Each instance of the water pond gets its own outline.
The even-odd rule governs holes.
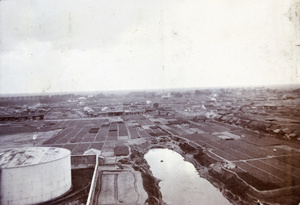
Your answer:
[[[222,195],[222,193],[205,179],[201,178],[192,163],[186,162],[182,156],[176,152],[168,149],[152,149],[147,152],[144,157],[148,163],[153,174],[158,179],[162,180],[159,184],[163,198],[164,202],[171,205],[200,204],[210,205],[220,204],[225,205],[230,204],[228,200]]]

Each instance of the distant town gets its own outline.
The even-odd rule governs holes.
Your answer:
[[[153,174],[143,156],[151,149],[171,149],[182,155],[185,160],[192,163],[201,177],[206,179],[221,191],[223,196],[232,204],[299,204],[300,198],[300,88],[271,88],[258,87],[250,88],[194,89],[163,91],[138,91],[115,93],[67,94],[4,96],[0,97],[0,150],[42,147],[63,148],[69,150],[72,175],[72,188],[60,196],[36,202],[47,204],[164,204],[164,193],[160,192],[159,181]],[[0,166],[9,163],[2,153],[0,160]],[[1,187],[2,197],[6,188],[2,183]],[[1,204],[9,204],[3,196]]]
[[[149,115],[157,117],[164,117],[177,119],[190,120],[196,122],[200,121],[210,120],[240,127],[254,131],[258,131],[264,133],[270,133],[279,138],[294,140],[300,140],[300,129],[299,125],[300,121],[300,89],[286,90],[261,88],[249,89],[208,89],[180,92],[132,92],[123,95],[113,94],[77,95],[73,94],[51,95],[18,96],[10,97],[0,97],[0,121],[12,121],[33,120],[37,119],[44,120],[103,117],[112,116]],[[5,127],[5,123],[1,126]]]

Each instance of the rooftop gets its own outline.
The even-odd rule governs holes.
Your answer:
[[[29,166],[54,161],[58,159],[60,159],[70,154],[70,151],[66,149],[61,148],[47,147],[26,147],[24,148],[13,148],[0,150],[0,167],[3,168],[11,168]]]

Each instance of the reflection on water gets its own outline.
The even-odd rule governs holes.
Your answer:
[[[199,176],[195,168],[191,163],[184,161],[184,158],[179,154],[171,150],[167,149],[152,149],[144,156],[147,161],[154,176],[159,179],[162,180],[159,184],[162,194],[164,202],[165,202],[171,205],[198,204],[212,205],[219,204],[230,204],[227,199],[223,196],[221,192],[207,181]]]

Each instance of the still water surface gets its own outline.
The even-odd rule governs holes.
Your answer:
[[[228,200],[223,196],[221,192],[206,180],[200,177],[198,173],[192,163],[186,162],[182,156],[176,152],[168,149],[152,149],[147,152],[144,157],[150,166],[150,168],[154,176],[159,179],[162,180],[159,184],[163,198],[164,202],[168,204],[173,205],[198,204],[213,205],[217,204],[224,205],[230,204]]]

